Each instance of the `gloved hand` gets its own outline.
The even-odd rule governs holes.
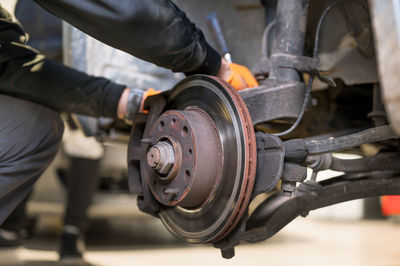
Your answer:
[[[225,59],[221,59],[221,67],[219,72],[217,76],[218,76],[225,80],[237,90],[239,90],[247,88],[251,88],[259,86],[258,82],[252,74],[247,67],[238,64],[232,63],[229,64]]]
[[[258,82],[252,74],[247,67],[238,64],[232,63],[230,63],[230,67],[232,72],[231,75],[225,80],[229,83],[237,90],[239,90],[247,88],[251,88],[259,86]]]
[[[148,88],[150,89],[145,90],[143,94],[140,110],[141,113],[147,113],[147,110],[144,110],[144,103],[147,98],[151,96],[156,95],[162,92],[160,90],[156,90],[152,88]]]
[[[122,94],[120,98],[118,106],[117,115],[119,119],[123,119],[127,124],[131,125],[133,124],[134,116],[139,113],[144,113],[148,112],[144,109],[144,103],[147,98],[154,95],[161,93],[161,91],[150,88],[146,90],[136,89],[132,89],[126,88]]]

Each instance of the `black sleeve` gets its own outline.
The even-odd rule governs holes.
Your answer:
[[[45,105],[54,109],[86,115],[93,116],[115,117],[120,96],[125,86],[120,85],[113,83],[109,80],[102,78],[93,77],[67,67],[61,64],[51,61],[34,49],[24,44],[26,40],[25,33],[19,25],[12,22],[7,12],[0,7],[0,93],[4,93]]]
[[[186,17],[185,13],[180,10],[169,0],[43,0],[34,0],[39,4],[55,15],[61,18],[95,38],[107,44],[162,67],[168,68],[175,72],[183,72],[192,74],[197,73],[216,75],[219,71],[221,57],[206,41],[202,32]]]

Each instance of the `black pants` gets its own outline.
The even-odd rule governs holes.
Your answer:
[[[87,222],[87,211],[93,199],[96,189],[98,181],[98,172],[100,164],[100,159],[91,159],[71,157],[69,168],[62,180],[67,192],[67,196],[64,219],[64,224],[76,226],[83,232],[86,230]],[[27,221],[26,208],[30,195],[27,195],[8,217],[0,227],[2,229],[13,231],[19,231],[25,226]]]
[[[89,159],[72,157],[70,160],[70,166],[65,181],[68,194],[66,203],[66,207],[64,219],[64,225],[73,225],[77,227],[82,231],[86,230],[87,215],[87,211],[91,203],[96,190],[98,178],[98,172],[100,159]]]
[[[32,188],[33,185],[52,161],[56,154],[63,134],[64,126],[58,112],[43,106],[6,95],[0,94],[0,224],[2,224],[6,218],[26,196]]]
[[[46,107],[9,96],[0,94],[0,225],[15,207],[19,205],[1,227],[7,230],[20,230],[24,223],[27,195],[34,183],[51,162],[57,151],[63,132],[63,124],[58,113]],[[64,224],[73,225],[84,231],[87,218],[87,210],[91,203],[95,191],[98,178],[98,172],[100,159],[90,159],[70,157],[70,166],[66,174],[65,183],[68,195],[66,205]]]

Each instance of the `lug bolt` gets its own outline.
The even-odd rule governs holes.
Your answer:
[[[173,196],[173,197],[178,195],[179,191],[179,189],[177,188],[169,188],[165,190],[164,193],[169,195]]]

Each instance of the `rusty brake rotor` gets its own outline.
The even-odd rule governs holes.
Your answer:
[[[165,110],[151,126],[146,138],[149,143],[146,148],[146,157],[141,160],[141,174],[147,182],[150,189],[155,199],[164,206],[160,214],[160,218],[171,233],[189,243],[212,243],[223,238],[233,230],[245,213],[250,199],[254,183],[256,164],[256,145],[253,127],[250,115],[245,104],[236,91],[225,82],[215,77],[197,75],[185,79],[175,86],[168,97]]]

